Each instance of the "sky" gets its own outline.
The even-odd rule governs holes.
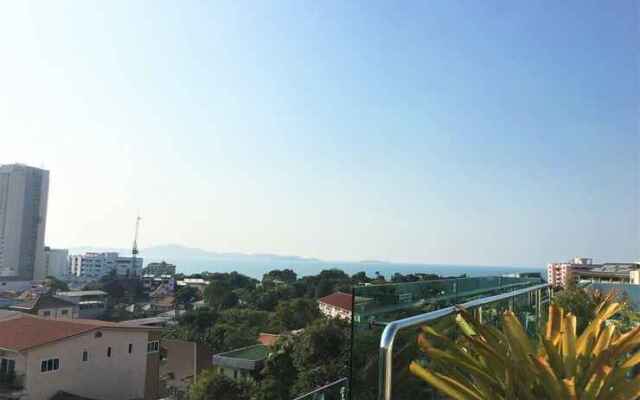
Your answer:
[[[335,260],[361,260],[490,265],[539,265],[580,255],[603,261],[640,260],[640,12],[636,1],[331,1],[69,1],[3,2],[0,7],[0,163],[20,162],[51,170],[47,244],[56,247],[93,246],[130,247],[137,213],[142,216],[140,246],[174,243],[216,251],[288,254]]]

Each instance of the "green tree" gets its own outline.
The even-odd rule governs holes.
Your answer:
[[[52,276],[47,276],[45,279],[44,286],[48,288],[50,292],[54,294],[60,291],[60,292],[69,291],[69,287],[68,287],[67,283]]]
[[[271,281],[278,280],[287,283],[294,283],[297,279],[297,275],[292,269],[276,270],[269,271],[269,272],[263,275],[263,282],[267,281]]]
[[[293,341],[290,339],[281,339],[274,347],[265,361],[265,365],[260,374],[260,381],[254,392],[254,400],[289,400],[294,397],[291,389],[297,378],[298,372],[294,364],[292,355],[293,349]]]
[[[175,300],[176,298],[176,304],[185,305],[190,304],[198,300],[199,296],[199,291],[197,288],[189,286],[181,286],[176,292]]]
[[[293,387],[294,394],[305,393],[325,384],[347,376],[349,359],[350,329],[348,324],[339,320],[318,319],[308,326],[302,334],[296,338],[294,346],[293,357],[295,367],[299,371],[298,378]]]
[[[366,272],[362,271],[352,275],[351,279],[353,283],[367,283],[371,282],[371,280],[366,274]]]
[[[303,328],[316,319],[318,319],[321,315],[316,300],[299,298],[280,302],[276,308],[274,320],[274,328],[280,331],[291,330],[295,330]]]
[[[251,385],[247,382],[241,381],[235,381],[227,377],[216,372],[212,368],[204,371],[199,375],[196,383],[191,386],[189,394],[189,400],[250,400]]]
[[[190,341],[194,341],[204,343],[209,343],[210,330],[219,318],[219,314],[214,310],[207,308],[202,308],[188,312],[178,319],[178,325],[167,327],[162,334],[166,337]]]
[[[243,325],[234,325],[222,322],[217,324],[208,330],[204,341],[213,353],[217,353],[229,351],[235,349],[257,344],[257,332],[253,329],[247,329],[247,327]]]
[[[222,281],[216,280],[211,280],[207,286],[204,291],[204,298],[207,304],[212,308],[216,310],[221,310],[228,307],[229,302],[229,296],[231,296],[232,288],[226,283]],[[237,303],[237,296],[236,301]]]

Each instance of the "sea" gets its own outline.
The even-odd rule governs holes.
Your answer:
[[[545,276],[545,268],[541,266],[488,266],[468,265],[420,264],[380,262],[309,261],[305,260],[295,261],[288,260],[263,262],[257,261],[184,259],[166,260],[177,265],[177,272],[187,274],[201,273],[205,271],[212,272],[230,272],[234,271],[256,279],[261,279],[266,272],[275,269],[292,269],[300,277],[315,275],[326,269],[339,269],[350,275],[363,271],[372,278],[378,273],[388,278],[397,273],[405,274],[416,273],[428,273],[443,276],[458,276],[465,274],[470,277],[500,275],[521,272],[541,272]],[[148,261],[162,261],[149,259]]]

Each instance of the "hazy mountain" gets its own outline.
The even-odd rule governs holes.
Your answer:
[[[254,261],[265,262],[290,261],[294,262],[319,261],[318,259],[295,256],[287,256],[272,254],[250,254],[231,252],[233,253],[225,253],[215,252],[174,244],[167,244],[140,249],[139,256],[149,260],[166,260],[170,262],[173,260],[213,260],[236,261]],[[70,254],[81,254],[85,252],[118,252],[124,255],[130,255],[132,249],[91,247],[77,247],[69,249]]]

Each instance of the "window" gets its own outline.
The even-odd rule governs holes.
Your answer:
[[[238,375],[238,371],[236,370],[235,369],[233,375],[234,379],[237,379]]]
[[[41,363],[41,372],[47,372],[54,371],[59,369],[59,360],[60,359],[57,358],[53,359],[43,360]]]
[[[50,311],[44,311],[43,314],[43,316],[48,317],[52,314],[51,313]]]
[[[159,351],[159,341],[150,341],[152,342],[148,342],[147,351],[149,353],[154,353]]]
[[[15,370],[15,360],[11,359],[2,358],[1,360],[0,358],[0,374],[8,374],[6,373],[12,374]]]
[[[133,351],[133,344],[129,344],[128,347],[128,352],[130,355]]]
[[[107,349],[107,357],[111,357],[112,349],[113,348],[109,347]]]
[[[68,315],[68,310],[62,310],[61,313],[61,315]]]
[[[86,351],[83,351],[82,356],[82,361],[84,362],[88,361],[88,351],[84,350]]]

